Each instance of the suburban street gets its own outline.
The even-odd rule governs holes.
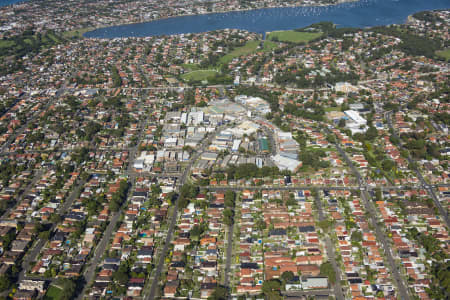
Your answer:
[[[232,272],[231,268],[232,266],[233,260],[232,251],[233,253],[233,248],[234,230],[236,222],[236,209],[233,209],[235,214],[233,221],[227,229],[228,231],[227,240],[226,255],[225,274],[224,281],[223,285],[228,288],[230,288],[230,279]],[[238,202],[239,197],[238,195],[235,200],[235,207],[240,207],[241,204],[239,200]]]
[[[34,124],[33,123],[38,116],[40,114],[36,113],[31,117],[27,119],[25,123],[15,130],[14,129],[14,134],[11,135],[8,139],[0,148],[0,153],[4,153],[16,138],[21,134],[23,134],[30,124]],[[65,93],[66,87],[64,86],[57,91],[55,96],[51,99],[53,100],[47,102],[44,106],[44,110],[46,110],[58,100],[61,95]]]
[[[133,163],[138,151],[138,146],[146,127],[147,120],[141,119],[138,127],[139,129],[137,143],[129,149],[129,162],[124,175],[128,178],[129,190],[126,199],[122,204],[118,211],[114,213],[100,241],[97,246],[91,259],[87,264],[87,266],[83,274],[85,282],[82,292],[78,294],[77,300],[81,300],[84,297],[96,273],[95,271],[98,264],[100,263],[104,253],[108,246],[112,235],[120,219],[124,212],[123,208],[127,205],[128,199],[133,194],[136,177],[136,174],[133,170]]]
[[[325,289],[327,290],[321,290],[301,291],[285,291],[281,292],[281,294],[289,299],[298,299],[298,297],[302,297],[317,296],[326,296],[333,295],[334,291],[330,289]]]
[[[439,199],[435,193],[432,186],[428,184],[417,167],[416,163],[408,153],[407,159],[409,164],[413,169],[421,183],[422,187],[426,190],[431,197],[435,205],[438,209],[440,214],[445,222],[448,228],[450,228],[450,222],[449,218],[448,213],[441,204]],[[392,112],[386,113],[386,117],[388,125],[391,130],[393,136],[399,141],[399,145],[398,145],[400,149],[404,150],[400,137],[398,136],[394,127],[392,123]]]
[[[164,266],[164,261],[168,251],[169,246],[172,240],[173,234],[174,229],[176,224],[178,213],[178,201],[176,200],[174,204],[174,208],[169,220],[169,227],[163,249],[160,253],[157,266],[154,272],[154,277],[151,283],[148,293],[147,294],[148,286],[144,290],[143,299],[150,300],[155,298],[160,276]],[[183,173],[177,185],[178,193],[180,188],[184,185],[189,177],[190,171],[192,167],[195,162],[201,155],[206,149],[220,127],[214,132],[209,134],[209,135],[202,143],[199,149],[190,160]]]
[[[280,190],[284,191],[311,190],[325,191],[330,190],[360,190],[363,203],[370,216],[370,220],[375,228],[376,235],[383,247],[388,262],[402,299],[410,299],[407,287],[392,255],[390,245],[383,230],[377,224],[376,211],[371,202],[369,192],[377,188],[384,190],[393,190],[414,189],[414,186],[386,186],[380,187],[368,186],[358,171],[339,144],[336,144],[338,151],[350,167],[359,184],[355,186],[238,186],[205,186],[210,191],[224,191],[231,190],[235,191],[252,190]],[[156,269],[152,273],[148,284],[144,290],[144,299],[148,300],[156,297],[160,278],[165,266],[164,262],[172,240],[178,216],[178,201],[175,200],[172,213],[169,219],[169,226],[163,247],[159,253]],[[94,278],[96,267],[100,262],[123,212],[123,209],[118,212],[114,213],[83,274],[86,283],[82,292],[78,294],[77,300],[82,299]],[[193,165],[206,149],[215,135],[213,132],[203,142],[200,148],[192,157],[182,174],[177,173],[148,174],[149,176],[178,178],[177,185],[177,190],[187,182]],[[332,286],[336,299],[345,299],[340,283],[341,277],[341,271],[336,261],[334,249],[331,239],[327,235],[325,242],[330,261],[336,274],[336,283]],[[140,130],[138,141],[135,146],[129,148],[129,164],[124,174],[127,176],[131,187],[127,199],[132,193],[138,173],[134,172],[132,167],[145,126],[142,119],[139,126]],[[31,262],[35,261],[47,241],[39,240],[27,254],[24,259],[22,266],[22,270],[19,275],[19,280],[24,279],[26,274],[29,270]],[[226,261],[224,283],[225,287],[229,285],[229,275],[231,271],[234,221],[228,228],[228,238],[226,252]],[[81,191],[86,181],[80,181],[64,203],[57,212],[62,216],[68,210]],[[449,184],[441,184],[432,186],[427,184],[419,171],[415,169],[419,179],[432,197],[440,211],[444,210],[434,192],[432,187],[443,186],[449,186]],[[312,292],[285,292],[285,296],[298,297],[319,294]],[[320,221],[325,219],[320,198],[316,196],[315,202],[318,209]],[[32,182],[28,184],[22,196],[38,181],[42,174],[39,170],[34,176]],[[51,233],[55,230],[57,224],[51,224]],[[441,213],[448,225],[447,215]],[[414,163],[410,156],[407,161]],[[393,127],[389,118],[389,127]]]
[[[30,269],[30,263],[35,261],[44,246],[48,241],[44,239],[38,239],[36,243],[32,247],[32,248],[25,256],[22,263],[22,269],[18,276],[20,282],[24,278],[26,274]],[[55,213],[59,215],[59,216],[63,216],[71,206],[77,198],[81,191],[86,181],[78,178],[76,185],[64,203],[59,207]],[[49,230],[51,234],[55,231],[57,224],[55,223],[50,223],[52,224]]]
[[[306,185],[300,186],[291,185],[287,186],[232,186],[209,186],[203,187],[211,191],[222,191],[233,190],[237,191],[252,190],[273,190],[288,191],[311,190],[315,189],[320,190],[347,190],[349,191],[354,190],[359,190],[360,186],[345,186],[347,187],[339,186],[318,186],[312,185],[304,186]],[[396,190],[413,190],[417,188],[413,186],[366,186],[367,191],[372,191],[378,188],[383,191]],[[446,187],[450,186],[450,184],[440,184],[429,187]]]
[[[335,283],[333,285],[334,294],[337,300],[344,300],[345,298],[342,288],[341,283],[342,276],[341,275],[341,269],[339,265],[336,260],[335,247],[331,240],[329,235],[325,232],[325,242],[327,254],[331,264],[332,264],[334,271],[336,275]],[[327,219],[324,214],[323,208],[322,201],[319,194],[319,191],[316,191],[315,195],[314,200],[318,213],[319,217],[319,221],[323,221]]]
[[[19,197],[16,199],[14,204],[6,210],[2,217],[3,218],[7,218],[13,208],[15,208],[18,203],[22,200],[24,196],[26,196],[40,179],[43,174],[43,170],[41,169],[34,171],[34,173],[33,177],[31,181],[24,189],[21,193]]]
[[[0,226],[0,296],[9,300],[145,300],[164,299],[257,300],[450,299],[450,257],[448,233],[450,228],[450,102],[450,0],[408,1],[309,0],[298,3],[268,0],[246,1],[70,1],[4,0],[0,2]]]
[[[400,273],[400,271],[393,257],[391,250],[391,246],[387,238],[385,233],[381,227],[378,223],[376,210],[367,191],[367,185],[358,170],[350,159],[346,153],[341,147],[338,141],[335,145],[338,151],[359,181],[359,188],[365,209],[369,214],[369,221],[375,229],[375,233],[378,240],[382,245],[388,264],[389,268],[397,286],[401,299],[407,300],[411,299],[409,293],[407,286],[408,286],[403,277]]]

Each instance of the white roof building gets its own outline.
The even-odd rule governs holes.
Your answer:
[[[187,121],[188,117],[187,113],[183,112],[181,116],[181,121],[183,124],[187,124]]]
[[[190,112],[188,117],[187,119],[187,123],[189,124],[198,125],[202,123],[203,123],[204,118],[204,114],[203,111],[199,111],[195,112]]]
[[[233,145],[231,150],[234,152],[237,152],[239,149],[240,143],[241,145],[241,141],[240,139],[236,139],[233,141]]]
[[[345,113],[345,114],[348,119],[346,123],[346,128],[350,129],[352,132],[352,134],[359,133],[363,133],[367,131],[367,122],[364,118],[360,116],[359,112],[358,112],[354,110],[348,110],[343,112]]]
[[[354,110],[346,110],[344,112],[350,120],[360,125],[366,125],[367,123],[367,122],[364,118],[360,116],[359,112]]]
[[[272,159],[276,166],[281,170],[288,170],[292,172],[293,172],[300,167],[301,167],[302,163],[302,162],[295,159],[289,158],[278,154],[274,156],[272,156]]]

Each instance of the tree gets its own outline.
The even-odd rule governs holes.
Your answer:
[[[304,149],[306,150],[301,151],[299,155],[299,159],[303,162],[303,166],[307,167],[311,167],[315,169],[324,168],[328,167],[330,164],[330,162],[319,159],[322,157],[326,157],[326,155],[325,151],[321,149],[315,150],[308,150]]]
[[[3,248],[5,249],[9,249],[11,243],[15,240],[16,234],[15,230],[9,230],[7,234],[1,237],[3,244]]]
[[[233,211],[229,208],[226,208],[223,212],[223,221],[226,225],[230,226],[232,224],[234,215]]]
[[[74,280],[70,278],[61,278],[57,281],[58,287],[59,285],[62,289],[61,297],[60,299],[64,300],[68,300],[72,299],[76,290],[76,284]]]
[[[281,283],[279,280],[275,279],[270,279],[272,280],[267,280],[263,282],[262,289],[263,294],[269,299],[273,299],[275,300],[282,299],[280,292],[281,288]]]
[[[39,234],[40,232],[45,230],[45,229],[44,225],[38,222],[35,225],[34,232],[35,234]]]
[[[190,201],[190,199],[194,198],[198,195],[199,191],[199,186],[190,184],[186,184],[181,188],[178,200],[178,205],[180,209],[183,209],[187,207]]]
[[[289,196],[289,199],[286,200],[286,206],[293,206],[297,204],[297,200],[296,202],[294,194],[291,193]]]
[[[162,190],[159,184],[155,184],[151,186],[151,190],[152,194],[157,195],[159,195],[162,191]]]
[[[325,232],[328,232],[331,227],[332,227],[333,223],[333,222],[327,219],[323,220],[318,222],[318,226]]]
[[[370,141],[372,141],[378,136],[378,132],[376,128],[372,126],[369,126],[369,130],[368,128],[366,134],[366,139]]]
[[[99,207],[99,206],[96,200],[94,199],[90,199],[87,204],[87,210],[89,215],[91,215],[91,216],[96,214]]]
[[[382,201],[382,192],[380,188],[376,188],[375,191],[375,195],[376,201]]]
[[[327,134],[326,139],[329,143],[335,143],[336,141],[336,139],[334,135],[332,134]]]
[[[324,276],[327,276],[329,280],[332,284],[334,284],[336,280],[336,276],[332,265],[330,262],[324,262],[320,267],[320,274]]]
[[[4,275],[2,276],[0,276],[0,292],[2,292],[8,290],[10,288],[11,282],[8,276]]]
[[[382,161],[382,167],[384,171],[388,172],[392,170],[395,166],[395,162],[389,159],[387,159]]]
[[[359,231],[354,231],[351,236],[351,240],[354,242],[361,242],[362,240],[362,233]]]
[[[226,207],[228,207],[233,208],[235,205],[235,198],[236,196],[234,191],[228,190],[225,194],[225,201],[224,203]]]
[[[203,232],[203,231],[202,227],[196,224],[197,225],[194,225],[190,232],[190,238],[195,241],[198,241],[200,237]]]
[[[127,262],[124,262],[120,264],[119,268],[113,275],[113,279],[123,285],[127,283],[129,279],[129,267]]]
[[[39,239],[44,240],[49,240],[50,236],[50,231],[43,231],[39,233]]]
[[[290,282],[292,281],[294,277],[294,273],[291,271],[285,271],[281,276],[281,277],[284,281],[285,282]]]
[[[127,180],[121,180],[120,182],[118,191],[112,195],[110,206],[111,211],[118,211],[125,200],[126,200],[127,194],[129,187]]]
[[[119,73],[118,69],[114,66],[112,66],[111,69],[111,75],[114,87],[120,87],[122,84],[122,80],[119,74]]]
[[[215,290],[213,292],[208,298],[208,300],[227,300],[229,295],[229,292],[227,288],[223,286],[217,286]]]

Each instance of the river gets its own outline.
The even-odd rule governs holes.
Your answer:
[[[250,10],[176,17],[141,23],[115,26],[102,28],[85,33],[85,37],[96,38],[141,37],[205,32],[227,28],[247,30],[251,32],[261,33],[278,30],[285,30],[299,28],[322,21],[330,21],[341,27],[358,27],[362,28],[383,25],[404,23],[409,15],[419,11],[450,8],[450,0],[363,0],[356,2],[352,2],[329,6],[293,7]]]
[[[0,0],[0,7],[14,4],[21,2],[27,1],[25,0]]]

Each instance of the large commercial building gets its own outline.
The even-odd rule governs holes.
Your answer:
[[[352,134],[359,133],[363,133],[367,131],[367,122],[364,118],[360,116],[359,112],[354,110],[347,110],[343,113],[345,113],[347,119],[346,124],[346,128],[350,129],[352,133]]]

